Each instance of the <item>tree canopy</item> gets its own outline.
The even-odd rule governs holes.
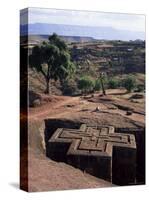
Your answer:
[[[42,44],[33,48],[32,53],[29,58],[29,63],[30,67],[34,68],[39,72],[41,72],[45,79],[46,83],[46,91],[44,92],[49,93],[50,91],[50,86],[49,88],[50,81],[51,79],[58,80],[62,81],[72,76],[75,71],[75,67],[71,59],[68,48],[65,42],[59,38],[57,34],[54,33],[54,34],[49,37],[49,41],[47,42],[44,41]]]

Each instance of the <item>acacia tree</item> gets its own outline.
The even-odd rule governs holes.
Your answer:
[[[74,73],[75,69],[73,62],[71,62],[71,59],[68,48],[65,42],[58,37],[55,33],[53,35],[49,37],[49,41],[48,42],[44,42],[39,46],[35,46],[32,51],[32,53],[29,58],[29,63],[30,67],[34,68],[39,72],[41,72],[46,82],[46,88],[45,93],[51,93],[51,85],[50,83],[53,78],[55,81],[59,79],[61,82],[69,77]]]

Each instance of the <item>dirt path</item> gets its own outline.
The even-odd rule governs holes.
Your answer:
[[[126,118],[131,119],[138,122],[144,123],[145,117],[146,116],[136,113],[131,114],[133,115],[128,116],[126,115],[126,111],[125,111],[121,109],[115,109],[109,108],[113,106],[113,104],[101,102],[89,102],[89,101],[85,99],[81,99],[80,97],[62,97],[64,98],[60,99],[56,102],[48,103],[45,105],[32,109],[29,110],[29,120],[33,121],[38,120],[43,120],[46,118],[61,118],[67,116],[68,118],[68,116],[72,117],[75,113],[81,114],[82,111],[83,115],[86,111],[86,116],[88,113],[92,113],[92,117],[94,116],[94,112],[97,106],[99,106],[100,110],[99,112],[101,113],[118,114]],[[123,102],[126,104],[126,101]]]
[[[50,114],[50,116],[54,116],[56,114],[56,110],[58,110],[58,108],[63,107],[68,104],[74,104],[80,101],[78,100],[81,98],[77,97],[66,97],[65,99],[60,102],[54,103],[48,103],[35,111],[31,110],[29,110],[29,115],[28,119],[30,120],[43,119],[41,118],[45,117]]]

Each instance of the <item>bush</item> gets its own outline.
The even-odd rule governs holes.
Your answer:
[[[89,76],[85,76],[81,78],[78,82],[78,88],[83,92],[81,93],[85,93],[85,94],[90,92],[93,91],[95,84],[94,80],[90,77]]]
[[[62,90],[64,95],[75,95],[79,92],[78,89],[77,85],[75,81],[76,80],[71,79],[70,80],[64,81],[64,83],[62,85]]]
[[[129,76],[125,78],[123,82],[124,86],[127,90],[129,92],[131,92],[136,86],[136,81],[134,77],[133,76]]]
[[[118,80],[114,79],[110,79],[108,82],[108,88],[113,89],[115,89],[119,87],[119,83]]]
[[[94,90],[97,91],[99,91],[101,88],[101,83],[99,79],[98,78],[95,82]]]
[[[135,91],[139,92],[143,92],[145,90],[145,86],[140,84],[138,85],[137,86],[137,90]]]

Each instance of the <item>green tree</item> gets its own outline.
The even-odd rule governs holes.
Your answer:
[[[87,76],[83,76],[78,82],[78,88],[85,94],[92,91],[94,89],[95,83],[93,79],[91,77]]]
[[[124,87],[128,90],[126,91],[131,92],[136,86],[136,81],[134,77],[132,76],[127,76],[124,80],[123,85],[124,83]]]
[[[118,81],[117,80],[112,78],[112,80],[111,78],[108,82],[108,88],[113,89],[117,88],[119,85]]]
[[[44,42],[40,45],[33,48],[32,53],[29,58],[29,63],[30,67],[35,68],[38,72],[42,73],[43,77],[45,78],[46,84],[46,88],[45,93],[50,93],[51,91],[50,82],[53,78],[55,81],[59,79],[62,82],[69,77],[71,77],[75,71],[75,67],[71,59],[68,48],[65,42],[59,38],[57,34],[54,33],[53,35],[49,37],[49,41],[48,42]]]

